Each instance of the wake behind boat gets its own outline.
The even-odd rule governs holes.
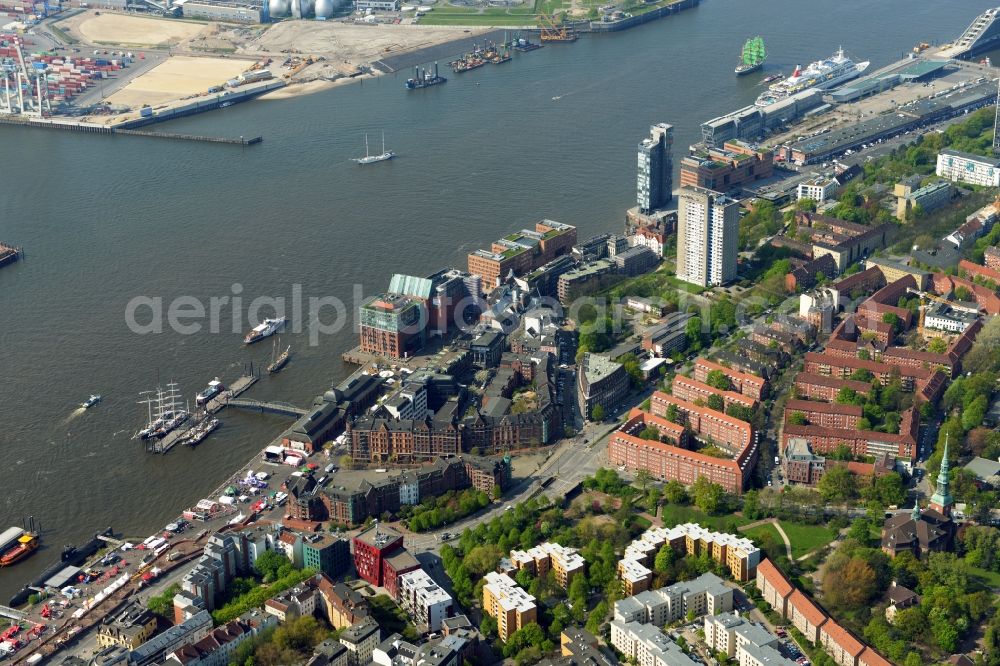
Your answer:
[[[393,159],[396,155],[393,151],[386,150],[385,145],[385,137],[383,131],[382,138],[382,153],[375,155],[370,154],[367,133],[365,136],[366,156],[352,159],[353,161],[360,165],[364,165]]]

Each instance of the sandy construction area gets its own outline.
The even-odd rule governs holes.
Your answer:
[[[213,58],[174,56],[137,78],[109,97],[110,104],[120,104],[135,107],[144,104],[155,105],[206,91],[211,87],[219,85],[245,71],[252,65],[248,61],[219,58]]]
[[[194,37],[205,31],[207,26],[179,21],[103,13],[99,16],[88,13],[83,20],[70,25],[88,42],[150,47],[165,44],[175,44]]]
[[[284,21],[272,27],[256,39],[249,42],[240,51],[248,54],[285,52],[320,55],[331,55],[338,60],[357,64],[375,61],[385,57],[487,32],[487,28],[424,27],[380,24],[372,25],[348,24],[333,22],[303,21]]]

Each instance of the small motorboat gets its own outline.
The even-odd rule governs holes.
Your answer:
[[[84,409],[88,409],[98,404],[102,400],[102,396],[94,394],[90,396],[87,400],[81,403],[80,407]]]

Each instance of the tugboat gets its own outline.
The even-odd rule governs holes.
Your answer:
[[[286,318],[282,317],[276,318],[265,318],[263,322],[252,329],[245,337],[244,343],[248,345],[259,341],[276,333],[286,322]]]
[[[756,36],[747,40],[742,49],[740,62],[735,69],[735,74],[740,75],[744,75],[759,70],[763,65],[767,57],[763,40],[760,36]]]
[[[79,406],[83,409],[88,409],[98,404],[102,399],[101,395],[93,394]]]
[[[196,406],[204,406],[214,398],[224,391],[226,388],[218,378],[218,377],[208,383],[207,388],[196,395]]]

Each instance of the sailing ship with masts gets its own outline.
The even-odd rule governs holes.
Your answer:
[[[759,36],[755,36],[746,41],[741,52],[740,61],[735,69],[735,74],[740,75],[744,75],[761,69],[767,57],[766,51],[763,39]]]

